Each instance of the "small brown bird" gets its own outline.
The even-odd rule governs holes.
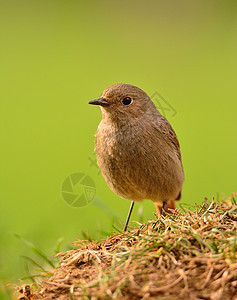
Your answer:
[[[129,84],[115,84],[104,90],[101,98],[89,102],[89,104],[100,105],[102,113],[102,120],[98,127],[96,134],[95,149],[97,156],[97,163],[109,187],[117,194],[121,197],[132,201],[130,209],[124,229],[126,231],[129,220],[133,207],[135,201],[141,201],[145,199],[149,199],[153,201],[159,214],[175,208],[175,200],[180,200],[184,176],[181,158],[180,146],[175,133],[170,124],[164,116],[162,116],[146,93],[137,87]]]

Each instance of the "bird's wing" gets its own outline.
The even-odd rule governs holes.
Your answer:
[[[182,158],[180,149],[180,145],[177,137],[175,133],[175,132],[170,124],[166,118],[162,116],[160,116],[159,121],[159,128],[164,137],[169,141],[167,142],[171,142],[174,147],[176,153],[180,161],[181,161]]]

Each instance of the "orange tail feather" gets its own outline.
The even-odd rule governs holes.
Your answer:
[[[166,211],[164,212],[172,213],[172,209],[173,211],[176,207],[175,202],[175,200],[172,200],[168,201],[166,205],[164,210]],[[154,204],[156,208],[158,214],[161,214],[162,210],[162,205],[163,205],[162,203],[154,202]]]

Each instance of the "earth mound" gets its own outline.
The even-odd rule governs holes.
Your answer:
[[[196,207],[195,212],[184,208],[184,213],[177,209],[171,214],[151,220],[144,224],[139,224],[128,232],[115,234],[107,239],[99,242],[81,240],[74,242],[74,249],[63,253],[59,253],[60,263],[59,267],[48,273],[41,284],[36,288],[26,285],[19,289],[21,293],[19,299],[23,300],[36,299],[161,299],[206,299],[214,300],[221,299],[237,299],[237,206],[233,196],[226,201],[219,203],[205,201],[201,207]]]

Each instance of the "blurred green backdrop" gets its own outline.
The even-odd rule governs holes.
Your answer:
[[[113,194],[92,162],[95,158],[94,151],[94,135],[101,118],[100,110],[87,104],[91,100],[100,96],[105,87],[115,83],[130,83],[138,86],[151,95],[158,91],[177,112],[175,116],[168,110],[166,116],[174,128],[180,140],[186,178],[181,203],[199,203],[206,197],[211,198],[219,193],[220,197],[227,196],[236,191],[237,149],[236,137],[237,81],[237,1],[187,1],[106,1],[52,0],[24,1],[0,1],[1,44],[0,51],[0,98],[1,137],[0,158],[1,162],[0,185],[0,278],[13,282],[26,275],[22,255],[35,258],[27,246],[9,233],[14,232],[35,244],[49,255],[53,255],[57,239],[64,236],[63,249],[77,238],[83,238],[81,230],[95,239],[106,237],[101,231],[112,232],[112,222],[119,228],[119,223],[113,221],[114,214],[124,223],[130,203]],[[61,186],[66,176],[77,172],[85,173],[94,180],[96,187],[96,200],[81,208],[73,208],[62,199]],[[152,203],[146,201],[142,204],[144,220],[151,218],[154,210]],[[138,210],[141,205],[137,205],[131,219],[138,220]]]

